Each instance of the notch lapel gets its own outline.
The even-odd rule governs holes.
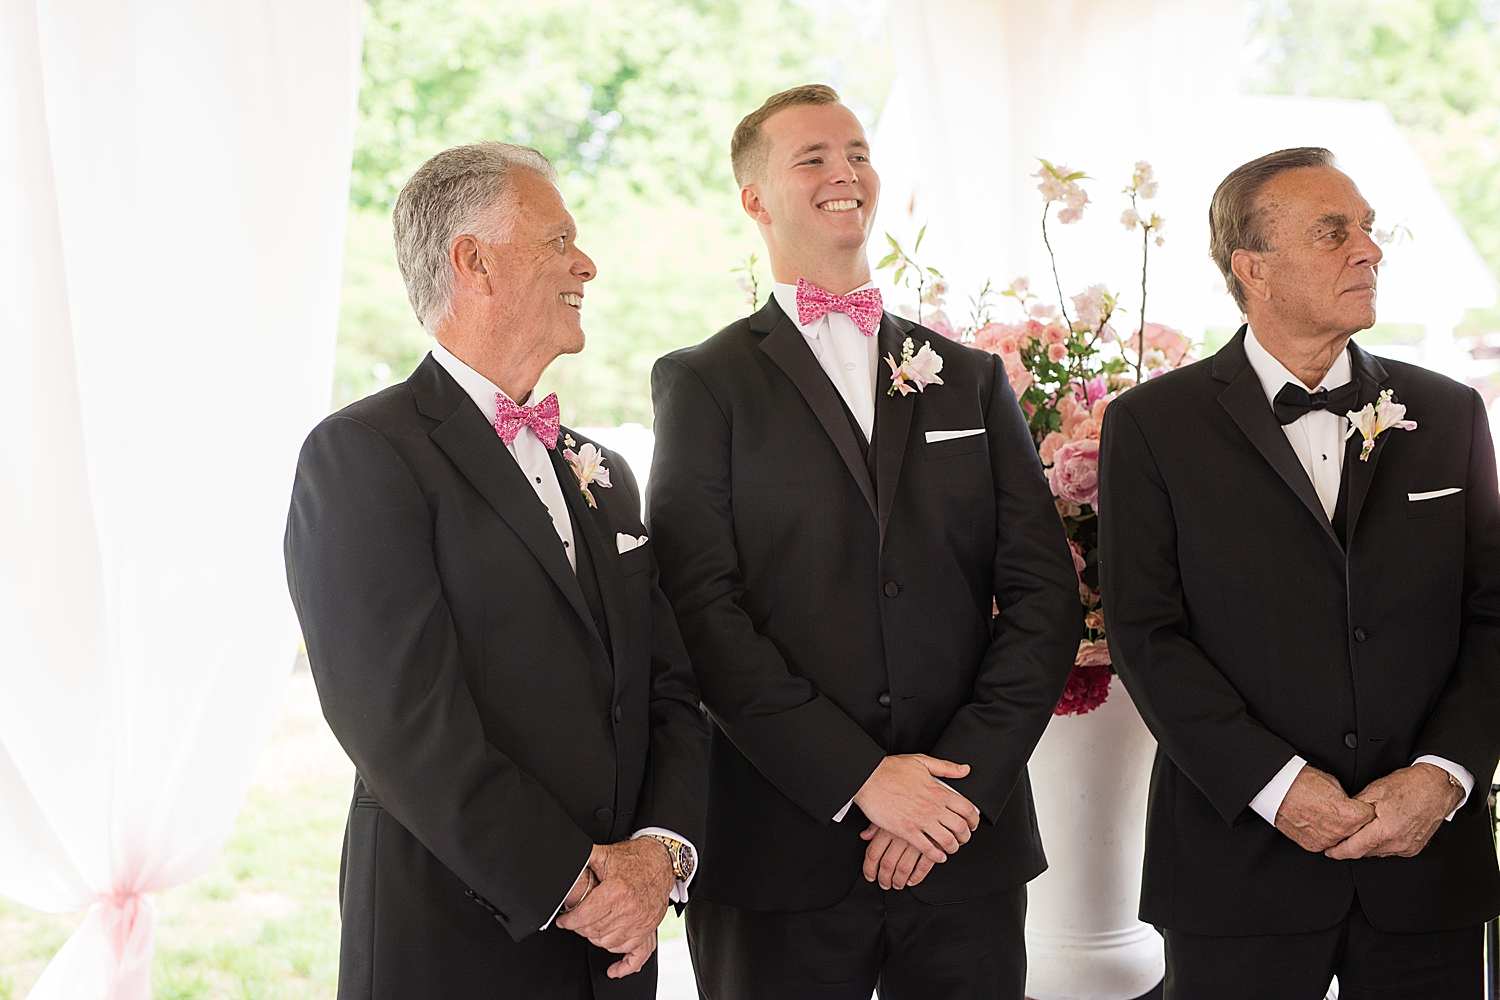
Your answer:
[[[1346,444],[1344,474],[1349,477],[1348,490],[1347,539],[1353,539],[1361,510],[1373,482],[1376,466],[1389,436],[1389,432],[1379,435],[1367,461],[1360,461],[1358,456],[1363,444],[1362,437],[1357,430]],[[1360,393],[1354,409],[1358,410],[1377,401],[1388,374],[1378,360],[1351,341],[1348,347],[1352,369],[1360,383]]]
[[[441,366],[429,356],[423,367],[430,363],[438,371],[422,373],[427,384],[414,386],[420,408],[433,417],[434,393],[457,396],[454,405],[444,421],[429,434],[474,488],[522,540],[601,645],[581,589],[546,508],[493,428]],[[442,380],[451,383],[452,394],[448,393]]]
[[[625,654],[626,599],[617,543],[613,539],[613,533],[608,531],[609,523],[601,507],[590,508],[579,487],[577,477],[558,448],[552,451],[552,461],[573,520],[585,537],[584,541],[589,547],[611,642],[610,647],[614,658],[616,687],[623,678],[622,661]]]
[[[876,494],[879,502],[877,515],[882,545],[892,509],[907,446],[911,422],[918,393],[892,394],[877,375],[875,401]],[[883,314],[880,327],[877,366],[882,365],[887,354],[899,360],[908,328],[901,326],[888,314]]]
[[[1342,551],[1344,546],[1334,530],[1312,483],[1275,416],[1264,389],[1244,350],[1245,329],[1243,325],[1237,336],[1214,357],[1212,370],[1214,379],[1229,383],[1218,397],[1220,403],[1262,456],[1296,495],[1320,525],[1329,539]]]
[[[856,438],[838,393],[797,327],[781,310],[773,296],[765,307],[751,317],[751,329],[767,332],[759,346],[794,384],[831,440],[855,480],[873,515],[877,513],[875,489]],[[879,405],[877,396],[876,424],[879,428]]]

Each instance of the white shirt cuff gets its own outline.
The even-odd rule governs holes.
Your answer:
[[[1295,754],[1288,762],[1263,788],[1250,802],[1250,808],[1273,826],[1281,804],[1301,770],[1308,762],[1303,758]]]
[[[663,836],[683,844],[684,852],[692,861],[692,869],[687,880],[676,880],[669,896],[670,902],[684,904],[688,902],[688,887],[698,871],[698,858],[695,846],[687,839],[668,829],[656,827],[647,827],[635,832],[630,839],[636,839],[647,836]]]
[[[545,931],[550,927],[562,910],[567,898],[567,892],[564,897],[547,921],[541,926],[540,930]],[[589,868],[587,861],[581,870],[580,868],[579,874],[575,879],[573,884],[569,887],[568,893],[570,893],[573,885],[576,885],[577,879],[583,876],[584,872]]]
[[[1446,759],[1433,755],[1424,755],[1417,758],[1413,763],[1427,763],[1441,768],[1459,780],[1464,790],[1464,796],[1456,808],[1446,816],[1446,820],[1450,821],[1456,813],[1467,801],[1474,787],[1474,778],[1471,772],[1460,765]]]

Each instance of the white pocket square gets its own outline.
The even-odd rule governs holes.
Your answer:
[[[934,443],[949,440],[969,437],[985,433],[985,427],[971,429],[927,431],[925,435],[926,443]]]
[[[638,537],[622,533],[616,533],[618,553],[625,553],[641,546],[647,541],[649,536],[643,535]]]
[[[1455,494],[1462,492],[1461,488],[1449,488],[1430,492],[1416,493],[1408,493],[1408,500],[1414,502],[1428,500]]]

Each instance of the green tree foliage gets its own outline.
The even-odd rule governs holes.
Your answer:
[[[588,349],[553,366],[541,388],[560,391],[566,420],[579,426],[650,420],[649,368],[662,353],[701,340],[747,309],[729,271],[760,243],[740,208],[728,161],[728,141],[736,121],[776,90],[811,81],[831,82],[868,122],[883,102],[894,66],[883,36],[870,37],[844,17],[768,0],[372,0],[367,4],[362,82],[351,187],[352,207],[335,406],[405,376],[427,350],[427,338],[405,307],[389,244],[389,210],[402,183],[430,155],[452,145],[490,139],[532,144],[558,165],[563,193],[580,225],[579,243],[599,264],[599,278],[588,286],[584,314]]]
[[[1500,273],[1500,185],[1495,182],[1500,159],[1500,0],[1265,0],[1252,6],[1252,87],[1263,92],[1381,100],[1406,132],[1451,207],[1493,269]]]

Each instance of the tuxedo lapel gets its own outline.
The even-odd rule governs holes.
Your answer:
[[[877,377],[875,401],[876,494],[878,498],[878,521],[881,541],[883,541],[893,504],[905,454],[916,398],[920,393],[890,394],[888,380]],[[885,356],[901,359],[906,329],[898,324],[889,314],[883,314],[879,334],[879,350],[877,365],[882,365]]]
[[[1337,537],[1315,488],[1275,416],[1264,389],[1244,350],[1245,326],[1238,335],[1215,356],[1212,362],[1213,378],[1228,384],[1217,399],[1261,455],[1303,503],[1328,536],[1343,551],[1343,541]]]
[[[594,566],[600,598],[603,604],[616,669],[615,673],[617,685],[624,676],[622,659],[626,651],[626,599],[617,543],[601,507],[590,508],[577,484],[578,479],[558,449],[552,452],[553,464],[574,522],[582,533]],[[590,488],[597,491],[603,488],[596,484]]]
[[[837,391],[796,326],[781,310],[773,297],[751,320],[751,330],[767,333],[759,346],[794,384],[831,440],[859,487],[873,515],[877,512],[875,490],[857,440]],[[877,403],[877,440],[879,436],[879,407]]]
[[[596,637],[588,606],[547,510],[497,434],[446,371],[430,355],[410,380],[421,412],[443,421],[429,436],[487,502],[518,535]]]
[[[1362,436],[1357,430],[1346,443],[1344,474],[1349,479],[1348,486],[1347,538],[1353,538],[1362,507],[1372,485],[1376,467],[1389,434],[1380,434],[1367,461],[1358,460],[1363,444]],[[1377,359],[1351,341],[1348,348],[1352,368],[1360,384],[1360,394],[1353,409],[1357,411],[1365,406],[1376,402],[1388,376],[1386,371]]]

